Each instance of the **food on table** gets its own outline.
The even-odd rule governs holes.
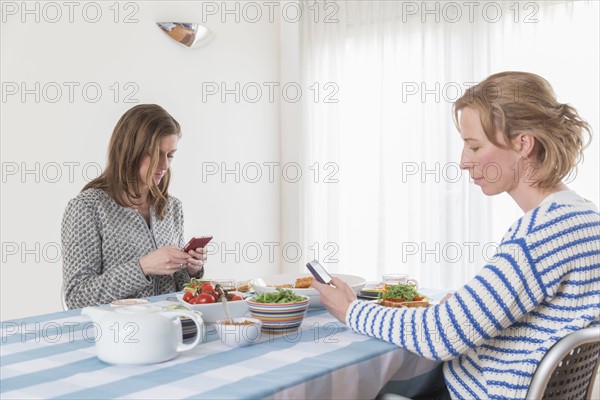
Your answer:
[[[424,296],[419,293],[414,285],[410,284],[400,284],[396,285],[386,285],[386,286],[379,296],[379,303],[384,306],[391,307],[426,307],[430,305],[429,301]]]
[[[268,285],[268,287],[280,288],[289,289],[294,288],[294,285],[290,284],[281,284],[277,285]]]
[[[201,286],[204,283],[210,282],[209,280],[196,278],[191,278],[190,281],[184,284],[184,291],[195,291],[197,287]]]
[[[252,290],[252,287],[250,282],[244,282],[246,283],[242,283],[237,286],[237,291],[244,293],[246,293]]]
[[[309,288],[312,282],[313,278],[312,276],[306,276],[308,277],[297,278],[295,284],[295,288]]]
[[[296,279],[295,284],[286,284],[268,285],[268,287],[281,288],[286,289],[290,289],[294,288],[299,289],[305,289],[310,288],[311,283],[314,278],[312,276],[308,276],[306,277],[301,277]]]
[[[215,326],[221,342],[231,347],[243,347],[254,344],[260,340],[261,335],[262,321],[255,318],[240,317],[236,318],[232,321],[222,319],[216,321]]]
[[[240,322],[232,321],[234,322],[226,321],[222,323],[225,325],[253,325],[256,323],[251,320],[247,320],[247,319]]]
[[[223,290],[220,284],[214,284],[209,281],[193,278],[188,283],[184,284],[184,290],[183,301],[190,304],[208,304],[220,301],[223,296],[229,301],[234,301],[243,300],[240,295]]]
[[[292,303],[305,301],[308,298],[305,296],[296,295],[292,290],[288,289],[277,288],[276,292],[266,292],[253,298],[253,301],[257,303]]]

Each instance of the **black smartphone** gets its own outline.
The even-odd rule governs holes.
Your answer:
[[[183,250],[184,252],[188,252],[190,250],[194,250],[197,248],[204,248],[213,237],[214,236],[208,236],[204,237],[194,237],[184,246]]]
[[[307,267],[312,274],[320,283],[327,284],[331,283],[332,278],[329,274],[324,268],[317,260],[313,260],[313,261],[306,264]]]

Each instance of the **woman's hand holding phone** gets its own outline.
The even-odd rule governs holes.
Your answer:
[[[210,236],[205,236],[203,237],[194,237],[184,246],[183,251],[187,253],[192,256],[188,261],[186,266],[189,275],[193,277],[197,276],[203,269],[205,261],[207,260],[207,255],[205,247],[210,241],[214,237]]]
[[[207,253],[205,248],[196,248],[198,249],[188,251],[188,254],[192,256],[188,261],[186,267],[187,265],[187,269],[189,276],[193,277],[197,276],[202,269],[203,271],[204,264],[207,259]]]
[[[331,285],[321,283],[315,278],[310,285],[320,293],[320,303],[325,306],[330,313],[342,323],[346,323],[345,318],[348,309],[351,303],[356,299],[356,295],[350,286],[339,278],[335,277],[330,281]]]
[[[196,276],[202,270],[207,257],[205,248],[197,248],[186,253],[176,246],[165,246],[149,253],[139,259],[140,265],[145,275],[171,275],[179,270],[184,266],[186,267],[190,276]]]
[[[145,275],[170,275],[180,269],[182,265],[187,264],[191,258],[189,254],[183,251],[176,246],[164,246],[147,254],[139,259],[140,266]]]
[[[307,267],[315,278],[310,285],[320,293],[320,301],[334,317],[345,324],[345,316],[348,308],[353,301],[356,300],[356,295],[350,286],[346,283],[338,278],[332,277],[318,261],[315,260],[306,264]]]
[[[211,237],[192,238],[182,250],[176,246],[164,246],[147,254],[139,259],[140,265],[145,275],[170,275],[176,272],[185,266],[190,276],[197,276],[202,269],[207,258],[206,249],[203,247],[213,238]]]

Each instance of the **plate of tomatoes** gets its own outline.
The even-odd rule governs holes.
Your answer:
[[[214,322],[220,319],[226,318],[223,304],[221,300],[223,296],[227,299],[230,313],[233,318],[244,316],[248,311],[248,305],[240,293],[233,291],[227,291],[222,288],[220,284],[209,281],[192,278],[191,281],[185,284],[183,293],[177,293],[177,298],[180,304],[192,310],[201,312],[204,322]]]

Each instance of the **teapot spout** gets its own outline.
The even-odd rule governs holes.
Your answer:
[[[82,315],[88,316],[93,322],[96,322],[99,318],[108,313],[112,312],[112,310],[100,307],[86,307],[82,309],[81,314]]]

